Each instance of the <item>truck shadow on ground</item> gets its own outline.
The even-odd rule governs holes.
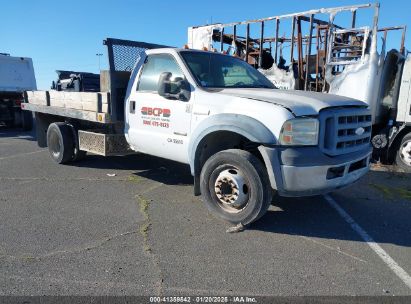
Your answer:
[[[141,154],[132,154],[134,155],[105,157],[94,155],[88,155],[84,160],[72,163],[71,165],[79,167],[86,167],[102,169],[130,170],[135,172],[131,174],[169,185],[193,185],[193,178],[190,172],[190,167],[187,165],[149,155]]]
[[[364,242],[325,200],[322,196],[303,198],[288,198],[276,196],[273,199],[273,206],[264,217],[251,225],[247,229],[272,233],[300,236],[310,238],[341,240]],[[407,247],[411,247],[411,209],[395,203],[395,196],[390,203],[384,196],[377,198],[379,190],[369,186],[375,181],[397,178],[398,173],[370,171],[366,180],[358,184],[355,191],[343,191],[344,197],[339,196],[338,191],[334,198],[339,202],[347,201],[351,205],[356,206],[355,211],[347,211],[365,230],[369,232],[376,242],[394,244]],[[190,173],[189,166],[168,160],[142,154],[136,154],[123,157],[114,157],[104,158],[97,156],[89,156],[86,160],[76,163],[77,166],[86,167],[94,167],[106,169],[123,169],[135,171],[134,175],[173,186],[180,185],[193,185],[193,179]],[[382,215],[381,220],[373,215],[369,222],[367,218],[370,213],[370,208]],[[400,174],[399,178],[406,182],[410,175]],[[369,193],[374,190],[374,197]]]

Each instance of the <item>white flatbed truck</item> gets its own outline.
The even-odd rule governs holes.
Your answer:
[[[22,108],[34,112],[37,122],[37,140],[41,147],[48,147],[52,159],[59,163],[68,163],[84,156],[85,151],[106,155],[140,152],[188,164],[194,179],[194,195],[201,195],[211,213],[232,223],[246,225],[260,218],[268,210],[274,191],[283,196],[307,196],[326,193],[353,183],[368,172],[371,152],[371,113],[364,102],[344,97],[311,92],[279,90],[264,76],[248,64],[236,57],[210,52],[186,49],[164,48],[158,45],[107,38],[110,72],[101,75],[101,92],[95,93],[49,92],[39,91],[27,92]]]

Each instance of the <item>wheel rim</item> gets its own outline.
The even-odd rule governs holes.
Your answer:
[[[406,165],[411,166],[411,140],[409,140],[402,143],[400,150],[400,157],[401,159]]]
[[[50,137],[50,141],[49,146],[51,154],[52,152],[53,157],[58,158],[60,153],[61,146],[59,137],[57,133],[53,131]]]
[[[218,203],[222,208],[229,212],[233,213],[237,213],[244,209],[247,204],[249,197],[249,190],[250,188],[246,181],[246,179],[240,170],[236,168],[230,168],[220,172],[216,179],[214,186],[215,195],[216,195]]]

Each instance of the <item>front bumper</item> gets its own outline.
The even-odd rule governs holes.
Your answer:
[[[317,147],[286,148],[268,147],[260,146],[259,149],[264,159],[270,179],[271,187],[278,191],[279,195],[292,197],[318,195],[327,193],[351,184],[367,173],[369,170],[370,157],[373,149],[370,147],[360,151],[339,156],[331,157],[325,155]]]

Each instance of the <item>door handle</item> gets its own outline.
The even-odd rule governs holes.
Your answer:
[[[130,113],[135,113],[136,103],[135,101],[130,101]]]

